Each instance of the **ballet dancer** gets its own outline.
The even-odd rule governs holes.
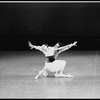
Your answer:
[[[51,47],[53,46],[49,46],[45,44],[44,44],[41,46],[32,45],[30,42],[31,41],[28,41],[29,47],[32,47],[30,49],[36,48],[35,49],[40,51],[45,55],[46,59],[44,68],[40,71],[38,73],[35,78],[36,79],[38,79],[39,76],[42,76],[47,77],[48,75],[47,71],[54,72],[55,72],[54,76],[57,77],[75,77],[73,75],[69,74],[67,75],[63,74],[63,71],[65,67],[66,63],[66,61],[62,60],[56,60],[57,56],[62,52],[66,50],[67,50],[73,46],[76,46],[77,41],[68,45],[67,45],[60,47],[60,45],[58,42],[55,46]]]

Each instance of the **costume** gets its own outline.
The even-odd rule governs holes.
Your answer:
[[[51,62],[55,61],[55,57],[53,56],[47,56],[46,59],[47,64],[48,63],[53,63]]]

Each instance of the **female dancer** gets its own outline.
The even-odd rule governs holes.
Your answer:
[[[67,75],[63,74],[63,71],[65,67],[66,63],[66,61],[62,60],[56,60],[56,59],[58,55],[59,54],[64,51],[67,50],[73,46],[76,46],[77,41],[76,43],[75,41],[72,45],[72,43],[68,45],[62,47],[58,47],[61,45],[58,43],[53,47],[49,46],[45,44],[44,44],[41,46],[36,46],[31,44],[29,40],[28,43],[32,50],[34,48],[41,51],[45,55],[46,59],[44,68],[40,71],[39,72],[37,76],[34,78],[36,79],[40,76],[42,75],[46,77],[48,75],[47,70],[53,72],[55,72],[54,76],[57,77],[75,77],[69,74]]]

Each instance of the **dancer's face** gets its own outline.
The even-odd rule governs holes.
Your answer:
[[[47,50],[47,45],[43,44],[45,45],[42,45],[42,48],[46,50]]]
[[[58,43],[53,47],[57,48],[61,45]]]
[[[50,49],[53,47],[49,46],[47,47]]]

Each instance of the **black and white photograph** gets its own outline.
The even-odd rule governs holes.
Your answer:
[[[29,98],[38,99],[49,99],[47,98],[56,99],[63,99],[63,98],[67,99],[74,98],[72,99],[80,98],[78,99],[87,98],[92,98],[97,99],[95,98],[100,98],[100,2],[98,1],[0,1],[0,98],[6,99],[10,98],[23,99]]]

